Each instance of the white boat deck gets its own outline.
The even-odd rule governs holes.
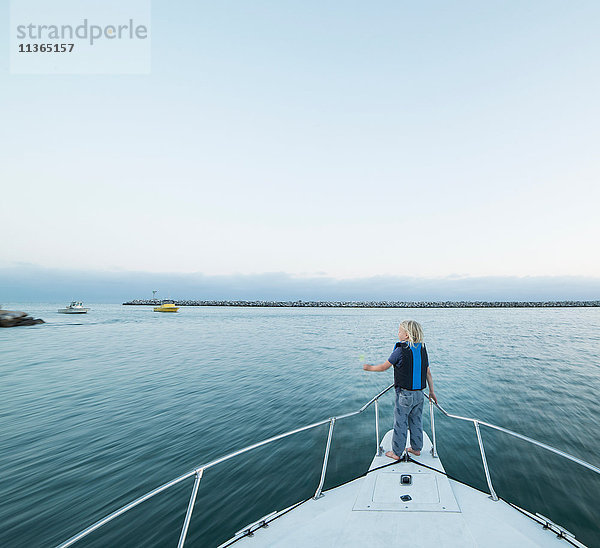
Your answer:
[[[393,465],[371,472],[365,476],[327,492],[317,500],[311,499],[272,521],[272,516],[267,519],[268,527],[262,527],[236,541],[236,545],[251,547],[369,547],[374,546],[439,547],[487,547],[584,546],[570,537],[571,544],[501,500],[494,502],[488,495],[411,462],[399,462]],[[418,461],[439,470],[444,470],[441,461],[431,456],[431,441],[425,436],[425,446]],[[392,460],[384,456],[374,458],[370,470],[389,464]],[[391,449],[391,430],[381,442],[385,452]],[[412,477],[412,485],[402,485],[399,477],[409,473]],[[405,503],[399,498],[408,494],[412,499]],[[233,539],[222,545],[229,546]]]

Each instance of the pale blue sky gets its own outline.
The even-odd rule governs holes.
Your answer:
[[[380,275],[407,276],[600,276],[598,205],[599,201],[600,73],[599,2],[348,2],[284,1],[152,2],[152,74],[148,76],[25,76],[8,74],[8,53],[0,58],[1,212],[0,266],[22,262],[69,269],[199,272],[209,275],[285,272],[293,275],[350,278]]]

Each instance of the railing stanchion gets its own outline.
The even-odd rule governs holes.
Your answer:
[[[381,456],[382,454],[382,449],[380,444],[379,425],[379,414],[378,399],[376,399],[374,403],[375,405],[375,418],[376,440],[376,456]]]
[[[330,419],[330,423],[326,448],[325,452],[323,465],[319,485],[313,497],[314,501],[324,496],[322,493],[322,489],[324,484],[325,478],[329,455],[332,437],[334,425],[337,418],[333,417]]]
[[[498,497],[493,488],[489,471],[482,439],[480,432],[479,423],[476,419],[473,422],[475,427],[480,450],[485,473],[486,479],[487,481],[491,499],[494,501],[498,501]]]
[[[434,458],[438,457],[437,451],[436,438],[435,424],[434,413],[434,408],[433,401],[429,398],[430,416],[430,421],[432,436],[432,446],[431,453]]]
[[[205,470],[201,469],[196,471],[195,480],[191,496],[189,502],[188,507],[184,521],[178,544],[178,548],[182,548],[184,544],[187,534],[198,490],[200,481]]]

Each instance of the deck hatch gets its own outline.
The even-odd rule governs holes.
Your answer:
[[[390,467],[370,473],[364,478],[363,483],[354,503],[353,511],[386,511],[409,512],[461,512],[446,476],[428,470],[414,463],[399,463]],[[408,474],[412,476],[410,485],[402,484],[401,477]],[[401,500],[402,495],[409,495],[411,500]]]
[[[415,474],[412,478],[411,484],[402,484],[401,480],[401,476],[406,474],[399,472],[385,472],[378,475],[375,482],[372,498],[372,501],[376,503],[400,503],[402,495],[409,495],[411,498],[410,503],[414,504],[418,503],[435,504],[440,502],[439,491],[436,476],[432,473],[425,473]]]

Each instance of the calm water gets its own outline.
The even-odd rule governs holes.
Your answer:
[[[354,410],[391,382],[392,373],[363,372],[360,356],[374,364],[385,360],[393,348],[398,321],[410,317],[424,325],[438,397],[447,410],[499,424],[570,452],[596,465],[600,464],[600,309],[398,310],[183,308],[178,315],[154,314],[149,307],[93,305],[89,315],[69,316],[55,313],[64,303],[8,306],[47,320],[45,325],[0,330],[0,546],[53,546],[128,501],[212,458],[292,428]],[[327,430],[323,427],[282,441],[209,470],[202,481],[188,539],[191,545],[215,546],[248,523],[311,495],[317,486]],[[495,488],[500,496],[555,520],[590,546],[600,546],[600,476],[542,450],[484,428],[483,433]],[[80,546],[176,546],[193,480],[153,498],[90,536]],[[365,472],[374,452],[374,416],[371,410],[336,425],[326,488]],[[482,490],[486,488],[473,426],[437,416],[439,453],[449,473]],[[392,397],[388,393],[382,405],[382,421],[386,430],[391,427]]]

